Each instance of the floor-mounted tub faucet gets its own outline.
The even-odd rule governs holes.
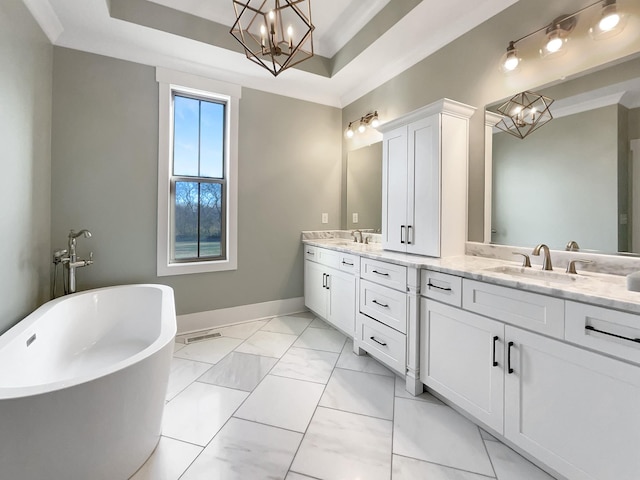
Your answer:
[[[90,253],[88,260],[77,259],[76,248],[77,238],[81,236],[89,239],[92,235],[90,231],[86,229],[82,229],[78,233],[71,229],[68,236],[68,249],[55,251],[53,262],[56,266],[61,262],[67,271],[67,274],[64,289],[64,294],[76,293],[76,269],[93,264],[93,252]],[[53,292],[55,297],[55,280],[56,276],[54,271],[54,283]]]

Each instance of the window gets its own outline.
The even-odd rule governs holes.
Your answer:
[[[237,265],[237,190],[237,116],[240,93],[239,87],[159,68],[155,74],[160,86],[158,189],[158,275],[171,275],[236,269]]]

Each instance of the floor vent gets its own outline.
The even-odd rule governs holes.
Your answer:
[[[207,333],[199,332],[195,333],[181,337],[176,340],[180,343],[184,343],[186,345],[197,342],[211,339],[221,337],[221,335],[219,332]]]

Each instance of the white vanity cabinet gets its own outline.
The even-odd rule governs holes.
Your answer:
[[[498,432],[503,431],[504,387],[504,324],[488,318],[447,305],[431,299],[421,298],[421,309],[420,378],[428,387],[432,388]]]
[[[439,272],[432,283],[441,287],[433,291],[423,281],[431,275],[423,271],[420,325],[420,378],[422,382],[521,449],[570,480],[636,480],[640,471],[640,366],[633,364],[640,345],[585,328],[589,326],[634,338],[634,324],[640,323],[637,315],[462,278],[462,292],[455,293],[460,278]],[[626,361],[603,355],[598,351],[619,356]]]
[[[464,254],[466,231],[468,140],[468,122],[475,108],[447,99],[443,99],[383,125],[378,128],[383,134],[383,190],[382,229],[384,249],[437,257]]]
[[[353,337],[355,332],[356,292],[359,258],[356,256],[326,249],[304,245],[304,291],[305,305],[313,312],[345,333]]]
[[[568,478],[578,480],[638,480],[640,472],[640,369],[636,366],[507,325],[505,333],[508,342],[513,342],[510,348],[512,373],[505,374],[505,420],[504,437]]]
[[[359,297],[358,334],[356,345],[399,373],[404,374],[406,369],[407,298],[407,267],[361,257],[361,273]]]

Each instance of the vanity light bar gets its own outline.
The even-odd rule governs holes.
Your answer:
[[[364,133],[369,125],[373,128],[377,128],[379,124],[378,112],[374,111],[373,113],[370,112],[356,120],[349,122],[348,127],[345,134],[347,138],[352,138],[355,133],[354,127],[359,133]]]
[[[622,31],[625,25],[626,15],[618,9],[616,0],[599,0],[571,14],[561,15],[548,24],[516,40],[510,41],[507,48],[500,61],[499,68],[502,72],[507,74],[517,71],[522,61],[516,44],[540,32],[545,30],[545,40],[539,51],[541,57],[545,58],[558,56],[562,53],[571,33],[576,26],[579,14],[597,5],[602,5],[602,11],[596,23],[589,30],[591,37],[597,40],[611,37]]]

